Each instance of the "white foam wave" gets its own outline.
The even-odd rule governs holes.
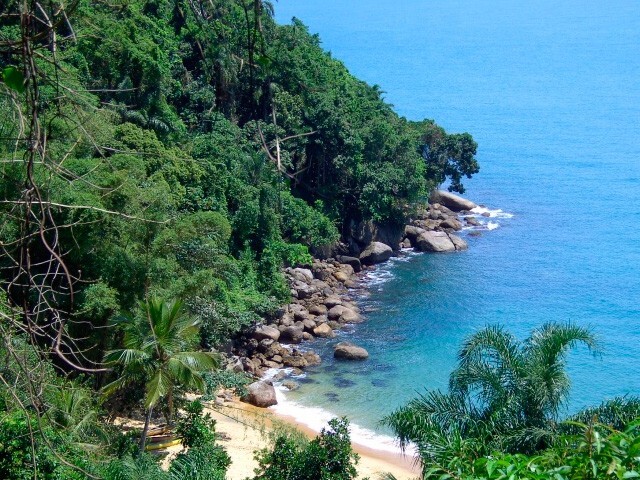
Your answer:
[[[279,414],[285,416],[294,418],[296,422],[304,425],[318,433],[327,426],[328,421],[338,416],[331,412],[320,407],[308,407],[292,401],[287,400],[283,387],[277,387],[276,392],[277,404],[269,408]],[[372,449],[399,454],[403,453],[394,438],[390,436],[379,434],[369,429],[360,426],[356,424],[350,423],[350,435],[352,442]],[[411,447],[404,452],[407,454],[415,454],[415,449]]]
[[[476,207],[471,210],[471,212],[478,215],[488,214],[490,218],[513,218],[514,215],[511,213],[505,212],[501,209],[491,209],[484,207]]]
[[[486,228],[489,230],[494,230],[498,228],[499,228],[500,224],[497,222],[493,222],[489,221],[486,225]]]

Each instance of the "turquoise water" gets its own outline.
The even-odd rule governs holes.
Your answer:
[[[640,1],[482,1],[280,0],[275,4],[277,20],[285,24],[295,15],[321,36],[324,45],[358,77],[380,86],[400,114],[412,119],[433,118],[450,132],[469,131],[479,144],[480,175],[466,182],[468,198],[514,215],[495,220],[500,227],[469,239],[470,251],[447,255],[420,255],[382,267],[373,277],[370,296],[362,301],[368,312],[368,321],[341,335],[367,347],[371,359],[359,364],[332,363],[329,346],[325,346],[325,364],[309,374],[300,392],[291,392],[287,400],[348,416],[356,424],[373,429],[380,418],[425,388],[445,388],[462,338],[488,324],[501,323],[521,337],[545,321],[569,321],[591,326],[603,341],[604,355],[597,359],[578,349],[568,359],[573,388],[567,408],[570,412],[621,394],[640,394],[640,128]]]

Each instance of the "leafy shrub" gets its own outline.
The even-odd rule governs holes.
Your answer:
[[[240,373],[228,370],[216,370],[218,371],[208,372],[203,375],[206,387],[206,392],[205,399],[214,397],[213,396],[219,388],[232,389],[237,396],[242,396],[247,393],[246,386],[254,380],[247,376],[244,372]]]
[[[348,428],[348,420],[343,419],[332,419],[329,423],[329,428],[322,430],[321,434],[302,448],[298,447],[293,439],[286,436],[280,436],[276,441],[272,451],[264,450],[255,455],[260,465],[253,480],[350,480],[355,478],[357,474],[355,467],[359,456],[352,451]]]
[[[203,415],[203,406],[201,402],[196,400],[185,405],[184,410],[177,422],[176,432],[181,439],[184,446],[189,447],[198,447],[215,442],[215,421],[211,418],[210,414]]]

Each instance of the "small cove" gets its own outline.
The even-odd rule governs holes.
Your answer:
[[[468,239],[470,251],[447,255],[419,255],[378,268],[367,297],[358,299],[367,312],[367,321],[340,335],[368,348],[371,358],[360,364],[334,364],[327,344],[323,365],[310,372],[300,391],[288,393],[288,400],[350,418],[355,424],[373,429],[381,417],[426,388],[445,388],[460,344],[466,336],[488,324],[502,323],[522,339],[532,328],[548,321],[570,321],[593,327],[604,343],[604,357],[596,359],[579,349],[568,358],[573,387],[567,412],[619,395],[640,393],[636,364],[640,363],[640,241],[638,200],[640,196],[640,146],[636,140],[640,125],[640,5],[629,1],[607,6],[593,3],[537,1],[525,8],[506,2],[436,2],[426,8],[423,2],[408,0],[392,8],[390,2],[328,2],[282,0],[275,6],[278,20],[285,23],[295,14],[320,35],[324,46],[361,78],[380,85],[397,110],[411,119],[434,118],[449,131],[469,131],[479,143],[480,174],[465,183],[469,199],[513,214],[513,218],[499,218],[499,228]]]

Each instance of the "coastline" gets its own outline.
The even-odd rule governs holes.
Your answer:
[[[209,406],[205,409],[216,421],[216,430],[221,438],[219,442],[227,451],[233,461],[226,476],[230,480],[242,480],[253,475],[257,464],[253,452],[272,445],[272,437],[269,436],[269,431],[296,429],[310,439],[315,438],[319,432],[299,422],[293,417],[267,409],[252,406],[235,399],[213,409]],[[399,480],[411,480],[420,476],[420,467],[411,457],[398,453],[376,450],[352,441],[353,450],[360,456],[357,466],[358,478],[368,477],[372,479],[383,473],[391,473]],[[172,447],[176,454],[182,447]]]

